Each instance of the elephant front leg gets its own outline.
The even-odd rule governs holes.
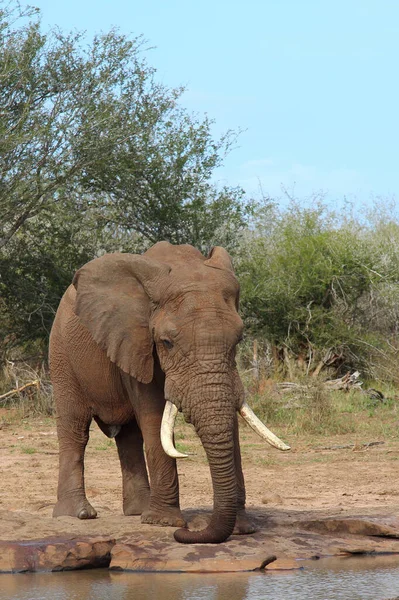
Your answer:
[[[148,508],[150,499],[150,489],[144,456],[143,447],[143,438],[136,421],[133,421],[123,426],[120,432],[115,439],[117,446],[122,472],[123,494],[123,510],[125,515],[140,515]]]
[[[84,483],[84,453],[89,437],[89,429],[91,418],[87,415],[80,415],[76,418],[58,416],[57,429],[59,444],[59,479],[56,504],[53,511],[53,516],[57,517],[66,515],[86,519],[96,518],[97,513],[88,501],[86,497]]]
[[[150,481],[150,497],[148,509],[142,515],[142,522],[166,526],[185,527],[186,523],[181,512],[179,504],[179,487],[176,460],[166,455],[162,447],[160,439],[160,429],[165,400],[161,398],[158,403],[154,397],[146,403],[146,412],[141,412],[139,425],[143,435]]]
[[[242,469],[241,452],[240,453],[239,436],[238,419],[236,415],[234,423],[234,456],[236,476],[237,486],[237,514],[235,526],[233,533],[233,535],[237,535],[250,534],[256,531],[255,525],[247,513],[245,507],[246,497],[244,477]]]
[[[178,479],[176,465],[176,460],[169,457],[165,454],[161,444],[154,443],[152,447],[146,450],[147,462],[149,470],[150,480],[150,499],[148,509],[142,515],[142,523],[155,524],[165,526],[182,527],[186,527],[186,522],[181,512],[179,504],[179,492]],[[146,449],[148,444],[144,435]]]

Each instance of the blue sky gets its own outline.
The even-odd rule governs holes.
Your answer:
[[[117,26],[125,33],[143,34],[153,48],[147,55],[148,62],[157,69],[159,80],[171,86],[184,85],[188,88],[181,102],[191,111],[206,113],[215,120],[215,136],[230,128],[243,128],[238,145],[215,175],[222,184],[241,185],[251,194],[258,194],[260,183],[264,194],[281,198],[283,187],[300,198],[322,190],[334,202],[346,197],[356,203],[368,202],[372,197],[399,196],[399,72],[399,2],[395,0],[229,0],[193,2],[189,0],[67,0],[30,0],[43,11],[43,26],[57,25],[64,29],[87,30],[88,35]]]

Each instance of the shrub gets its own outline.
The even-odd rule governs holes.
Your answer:
[[[366,226],[361,220],[335,214],[319,201],[309,208],[293,203],[285,211],[268,204],[266,213],[260,214],[253,230],[247,233],[236,258],[236,267],[241,283],[241,308],[248,330],[252,336],[265,339],[275,348],[274,353],[284,359],[288,355],[307,364],[307,372],[311,372],[324,357],[339,370],[357,369],[374,378],[385,377],[395,378],[397,352],[396,339],[399,323],[399,225],[394,221],[373,223],[370,219]]]

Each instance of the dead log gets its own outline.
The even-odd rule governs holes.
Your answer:
[[[355,388],[357,389],[361,389],[362,383],[361,381],[358,381],[360,374],[357,370],[352,374],[348,373],[342,377],[338,379],[333,380],[329,380],[323,383],[323,387],[332,390],[343,390],[347,391],[347,390]]]
[[[347,449],[351,449],[353,450],[359,447],[362,448],[367,448],[379,445],[382,445],[386,443],[383,441],[373,441],[371,442],[370,442],[358,444],[351,443],[353,444],[344,444],[340,445],[326,446],[318,447],[317,450],[332,450]]]
[[[34,381],[27,383],[22,386],[8,392],[2,395],[0,395],[0,400],[10,397],[13,395],[18,394],[26,389],[30,387],[35,386],[36,386],[38,390],[40,387],[40,381],[38,380],[34,380]]]
[[[343,390],[347,391],[350,389],[362,389],[362,382],[358,381],[360,373],[357,371],[352,374],[348,373],[342,377],[334,380],[329,380],[319,383],[321,387],[328,390]],[[294,391],[306,392],[315,387],[312,385],[300,384],[292,382],[283,382],[275,384],[279,391],[287,392]]]
[[[334,364],[338,359],[342,358],[342,353],[340,354],[334,353],[332,349],[328,349],[325,356],[324,357],[318,364],[312,374],[312,377],[315,378],[319,375],[321,370],[326,366],[330,366]]]
[[[330,349],[329,349],[324,357],[318,364],[312,374],[312,377],[315,378],[320,374],[320,372],[323,368],[328,362],[331,358],[332,354],[332,350]]]

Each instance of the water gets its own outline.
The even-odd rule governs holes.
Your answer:
[[[100,570],[37,574],[0,575],[0,600],[146,600],[150,599],[173,600],[382,600],[399,596],[399,556],[366,558],[331,559],[305,563],[305,568],[299,571],[259,573],[202,574],[142,573],[123,573]]]

